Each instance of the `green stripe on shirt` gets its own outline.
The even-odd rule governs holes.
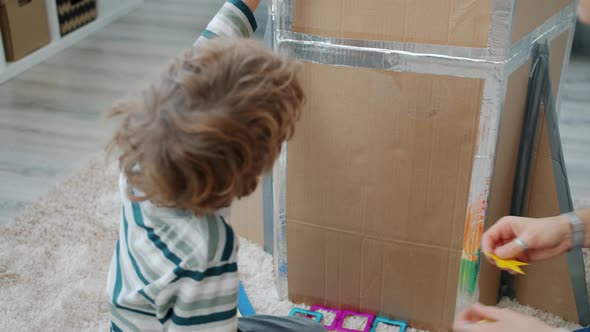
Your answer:
[[[222,216],[222,218],[223,224],[225,228],[226,232],[226,242],[221,260],[224,261],[228,261],[231,257],[232,254],[234,250],[234,234],[232,229],[226,222]]]
[[[176,314],[172,309],[169,314],[162,322],[166,322],[169,318],[175,325],[182,326],[190,326],[208,324],[231,319],[236,317],[237,311],[237,307],[230,310],[215,313],[207,315],[188,317],[181,317]]]
[[[183,311],[187,312],[191,312],[204,309],[230,305],[235,304],[238,294],[234,292],[230,293],[231,294],[220,296],[216,296],[211,298],[203,299],[197,299],[193,302],[185,302],[179,299],[178,295],[170,298],[167,303],[159,305],[159,307],[163,312],[167,312],[172,308],[177,308]]]
[[[212,39],[217,37],[219,36],[215,33],[207,29],[205,29],[202,34],[202,36],[208,39]]]

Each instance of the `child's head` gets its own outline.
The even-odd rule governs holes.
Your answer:
[[[286,58],[273,54],[252,40],[216,39],[204,43],[173,62],[161,78],[150,86],[139,98],[119,103],[109,112],[108,117],[118,117],[122,120],[109,145],[120,153],[119,162],[130,186],[142,194],[128,193],[131,199],[137,201],[148,200],[160,206],[190,210],[196,213],[208,213],[228,206],[236,198],[247,196],[255,190],[260,176],[271,168],[280,151],[282,142],[291,137],[305,97],[296,76],[296,64]]]

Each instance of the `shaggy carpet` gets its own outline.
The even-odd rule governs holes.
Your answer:
[[[105,166],[104,159],[99,158],[81,169],[27,209],[13,224],[0,226],[0,325],[0,331],[108,331],[108,318],[105,300],[105,278],[117,236],[120,208],[117,191],[117,171],[114,165]],[[279,301],[274,287],[272,258],[256,245],[242,239],[239,257],[241,276],[254,308],[260,313],[286,316],[294,304],[287,301]],[[556,326],[575,328],[575,324],[571,324],[549,314],[505,301],[501,306],[512,308],[544,320]],[[396,331],[389,327],[380,331]]]

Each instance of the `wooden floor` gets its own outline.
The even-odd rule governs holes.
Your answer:
[[[114,101],[130,90],[138,89],[150,78],[155,76],[171,57],[192,44],[198,34],[222,4],[224,0],[146,0],[145,4],[135,12],[31,70],[0,86],[0,223],[8,223],[15,214],[86,160],[101,151],[107,129],[100,120],[101,113]],[[590,197],[590,59],[575,59],[570,66],[561,117],[563,140],[575,197]],[[266,14],[262,11],[257,14],[260,28],[257,36],[262,33]]]

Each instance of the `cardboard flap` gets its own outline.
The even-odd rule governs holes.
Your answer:
[[[522,277],[516,278],[515,285],[517,299],[520,303],[542,309],[556,314],[571,321],[578,321],[573,292],[572,284],[569,275],[569,269],[566,256],[562,256],[549,261],[533,264],[527,268],[527,274]],[[549,138],[543,114],[543,122],[539,136],[539,141],[535,157],[529,190],[528,217],[546,217],[561,214],[558,201],[549,143]],[[551,42],[551,71],[553,94],[558,95],[567,46],[570,39],[570,31],[566,31]]]
[[[549,311],[571,321],[578,321],[571,281],[569,277],[569,269],[566,257],[562,256],[551,260],[530,265],[527,269],[527,275],[515,278],[515,287],[517,299],[520,303],[533,306],[540,309]],[[550,153],[549,142],[546,125],[543,119],[539,144],[531,181],[528,210],[528,217],[546,217],[559,215],[560,211],[555,186],[555,181]]]
[[[492,0],[442,0],[422,2],[413,0],[301,0],[293,0],[293,31],[328,37],[422,43],[475,47],[487,47],[490,22],[492,10]]]
[[[516,171],[524,113],[526,105],[529,77],[531,69],[531,62],[530,60],[509,76],[507,84],[507,92],[500,130],[493,176],[490,187],[490,194],[487,217],[486,228],[490,227],[503,217],[510,214],[514,179]],[[501,271],[487,262],[487,260],[482,259],[480,282],[480,301],[489,305],[495,305],[498,299]]]
[[[548,19],[567,6],[573,4],[576,0],[516,0],[516,11],[514,14],[512,33],[512,42],[516,43],[528,34],[544,23]]]

